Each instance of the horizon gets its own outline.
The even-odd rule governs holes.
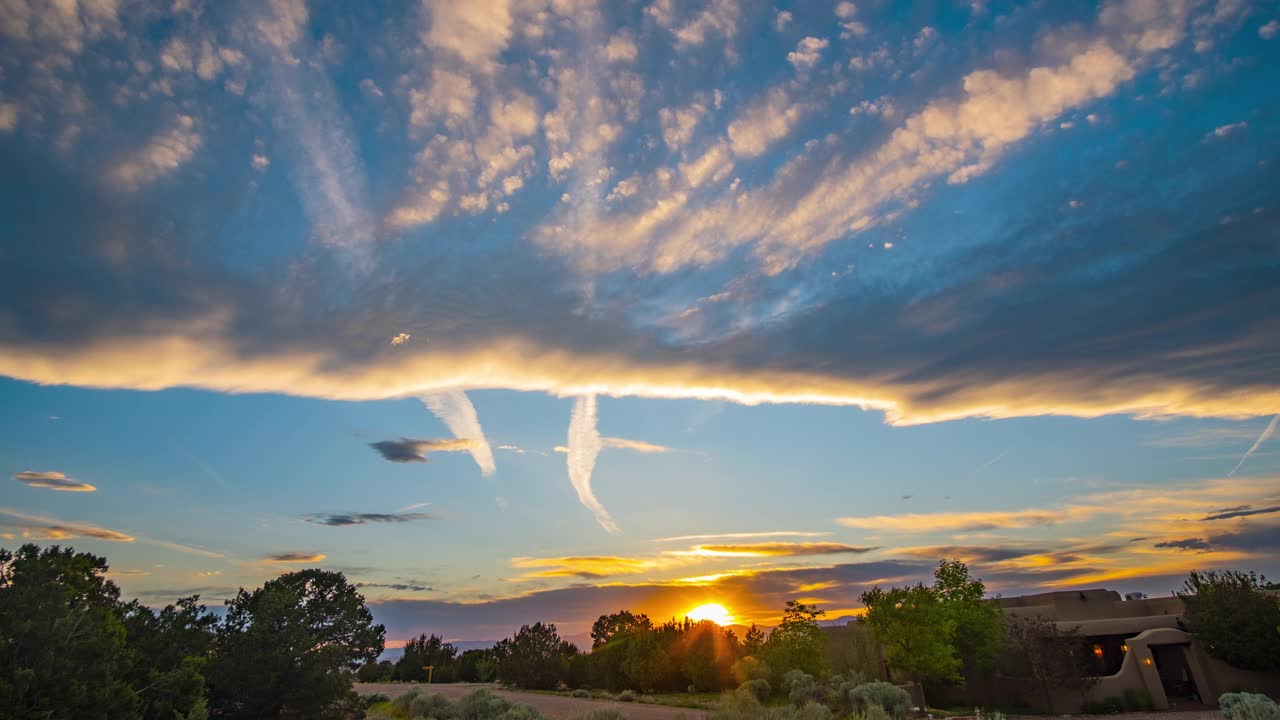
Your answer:
[[[1274,5],[1208,0],[1030,4],[994,1],[768,3],[746,1],[426,0],[366,8],[317,1],[40,4],[0,6],[0,434],[0,547],[59,544],[106,556],[122,593],[156,607],[196,592],[214,610],[238,590],[305,566],[341,571],[364,595],[391,648],[424,632],[465,643],[494,641],[539,620],[580,641],[598,615],[621,610],[774,626],[787,599],[817,604],[832,618],[857,614],[863,589],[928,581],[939,559],[964,559],[993,595],[1101,588],[1159,596],[1179,590],[1190,569],[1229,568],[1280,576],[1280,83],[1280,13]]]

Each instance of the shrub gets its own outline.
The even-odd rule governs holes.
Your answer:
[[[826,699],[824,690],[812,676],[800,670],[791,670],[783,675],[782,682],[783,687],[786,692],[791,703],[797,707],[812,703],[821,703]]]
[[[628,689],[620,692],[615,698],[618,702],[634,702],[636,699],[636,695],[634,691]]]
[[[509,704],[507,709],[495,718],[487,718],[484,720],[547,720],[536,709],[529,705],[520,703]]]
[[[409,716],[415,718],[434,718],[438,720],[445,720],[454,716],[455,712],[453,705],[448,699],[439,694],[417,693],[413,699],[409,702],[407,708]]]
[[[862,720],[892,720],[889,714],[884,709],[877,705],[870,705],[863,708],[860,712],[853,716]]]
[[[1154,710],[1154,702],[1150,692],[1145,688],[1126,688],[1123,692],[1123,700],[1126,712],[1148,712]]]
[[[1109,696],[1100,700],[1091,701],[1084,703],[1083,710],[1084,714],[1117,714],[1125,711],[1124,699],[1119,696]]]
[[[1243,692],[1223,693],[1218,700],[1219,705],[1226,720],[1280,720],[1280,706],[1265,695]]]
[[[832,720],[833,714],[827,706],[817,702],[808,702],[797,710],[790,714],[790,720]]]
[[[1006,714],[998,710],[992,710],[990,711],[981,711],[980,717],[984,720],[1007,720]]]
[[[454,716],[460,720],[492,720],[502,715],[511,707],[511,703],[487,690],[482,689],[473,692],[459,699],[454,705]],[[443,720],[441,715],[424,715],[421,717],[433,717],[439,720]],[[448,706],[448,700],[440,696],[435,696],[444,702],[444,707]]]
[[[873,681],[858,686],[849,693],[850,703],[856,708],[866,714],[867,708],[874,706],[879,708],[886,714],[894,720],[905,720],[911,701],[910,695],[900,687],[884,681]]]
[[[408,716],[405,713],[397,709],[393,703],[389,702],[383,702],[374,705],[368,708],[364,717],[367,720],[402,720]]]
[[[596,708],[578,717],[576,720],[626,720],[624,715],[616,709],[610,708]]]
[[[178,713],[177,716],[178,720],[208,720],[209,714],[206,700],[199,696],[186,714]]]
[[[386,703],[390,703],[391,700],[390,696],[385,693],[378,692],[362,696],[362,699],[366,707],[370,707],[376,704]]]
[[[731,666],[731,672],[735,679],[740,683],[756,679],[767,679],[771,677],[771,668],[762,660],[753,656],[747,656],[739,659]]]
[[[571,692],[571,696],[575,698],[589,698],[591,695],[590,691],[580,688]]]
[[[738,689],[749,693],[758,700],[762,701],[768,698],[772,694],[772,689],[768,681],[762,678],[744,681]]]

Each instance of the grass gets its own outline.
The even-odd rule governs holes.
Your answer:
[[[671,693],[652,693],[636,694],[635,702],[701,710],[714,710],[718,705],[721,693],[715,692],[698,693],[675,692]],[[601,690],[596,690],[589,693],[589,699],[595,700],[616,701],[617,694]],[[571,691],[533,690],[535,693],[568,697],[572,696]]]

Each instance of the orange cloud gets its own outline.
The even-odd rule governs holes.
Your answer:
[[[773,542],[769,543],[721,544],[698,545],[688,551],[671,551],[671,554],[713,557],[777,557],[843,554],[863,554],[879,548],[873,547],[860,547],[837,543],[803,542]]]
[[[300,564],[317,563],[326,559],[327,555],[321,553],[305,552],[284,552],[271,555],[263,558],[263,562],[271,564]]]

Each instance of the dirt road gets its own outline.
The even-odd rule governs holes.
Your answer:
[[[704,710],[681,708],[660,705],[584,699],[565,696],[507,690],[492,684],[475,684],[463,683],[427,685],[412,683],[374,684],[357,684],[354,689],[361,694],[384,693],[393,698],[417,688],[428,689],[452,699],[457,699],[478,689],[487,689],[511,701],[530,705],[548,717],[560,720],[570,720],[597,708],[614,708],[630,720],[706,720],[708,714]]]

